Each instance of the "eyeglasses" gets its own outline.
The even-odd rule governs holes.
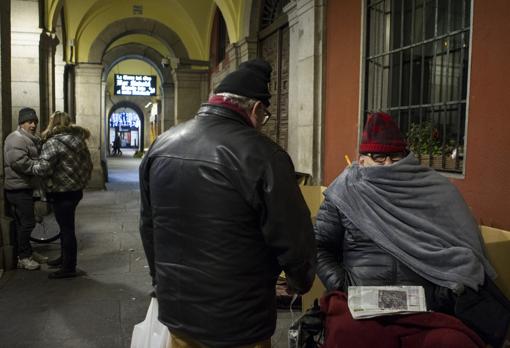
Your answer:
[[[264,117],[261,123],[263,125],[264,125],[268,122],[272,115],[270,111],[265,107],[264,108]]]
[[[408,155],[404,152],[399,152],[395,153],[368,153],[362,154],[369,157],[375,162],[379,164],[383,164],[386,160],[388,157],[392,162],[396,162],[401,160]]]

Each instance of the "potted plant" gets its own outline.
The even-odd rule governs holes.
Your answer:
[[[453,139],[449,139],[443,143],[440,138],[440,134],[438,130],[431,121],[426,121],[421,123],[415,123],[411,124],[407,133],[406,134],[407,141],[410,149],[418,158],[422,164],[433,167],[434,168],[452,170],[456,169],[456,158],[451,156],[454,151],[458,151],[458,143]],[[455,152],[456,157],[458,154]]]
[[[427,121],[422,123],[412,123],[406,135],[407,141],[410,149],[419,159],[422,164],[430,164],[432,158],[436,155],[442,155],[438,129],[433,126],[432,121]]]

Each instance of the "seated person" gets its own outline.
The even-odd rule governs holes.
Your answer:
[[[346,292],[349,285],[417,285],[424,286],[428,309],[456,316],[477,333],[486,342],[495,346],[500,345],[505,336],[510,319],[510,305],[492,281],[497,275],[484,254],[482,238],[477,224],[468,207],[456,188],[446,177],[427,167],[421,166],[413,154],[407,151],[405,141],[392,117],[384,113],[369,114],[363,133],[359,151],[359,159],[340,174],[324,193],[325,199],[318,213],[315,229],[318,253],[317,258],[317,274],[329,291],[338,290]],[[497,315],[486,317],[486,310],[492,311],[493,307],[498,309]]]

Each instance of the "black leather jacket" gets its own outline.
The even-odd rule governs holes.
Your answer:
[[[142,204],[141,217],[141,235],[153,278],[157,284],[156,291],[160,306],[159,319],[173,331],[186,335],[208,346],[239,346],[263,340],[272,336],[276,324],[275,283],[282,269],[286,272],[289,286],[299,293],[308,291],[313,281],[316,251],[309,211],[296,183],[292,162],[286,152],[269,138],[248,125],[241,115],[220,106],[204,104],[194,119],[170,129],[159,137],[145,156],[140,167],[140,180]]]
[[[401,262],[381,248],[361,231],[326,198],[322,204],[318,213],[315,228],[315,235],[317,246],[317,274],[326,287],[328,291],[337,290],[346,292],[349,285],[367,286],[404,285],[419,285],[424,287],[428,309],[452,314],[454,302],[454,295],[449,289],[436,285],[423,278]]]

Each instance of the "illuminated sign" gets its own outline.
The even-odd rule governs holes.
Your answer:
[[[140,120],[138,114],[130,112],[122,112],[118,113],[113,113],[110,118],[110,128],[119,128],[120,131],[125,130],[136,129],[140,128]]]
[[[141,96],[156,96],[156,75],[137,75],[119,74],[115,74],[114,77],[115,82],[114,91],[114,95]]]

